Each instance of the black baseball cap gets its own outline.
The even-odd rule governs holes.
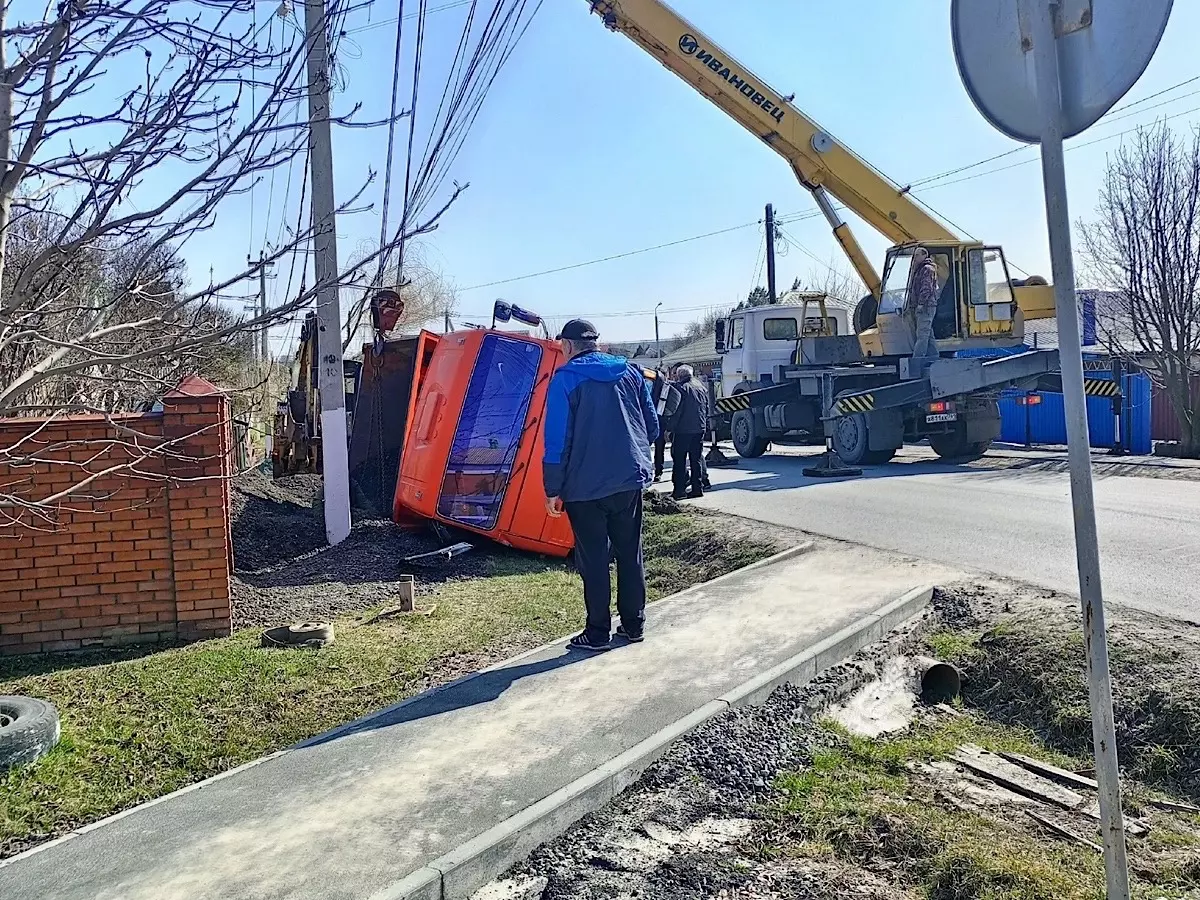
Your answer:
[[[565,339],[578,341],[598,339],[599,335],[598,331],[592,323],[582,319],[573,319],[566,323],[561,330],[556,339],[561,340]]]

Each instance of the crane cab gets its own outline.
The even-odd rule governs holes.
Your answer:
[[[1019,346],[1024,341],[1024,319],[1002,249],[998,246],[944,242],[898,244],[889,250],[885,263],[879,300],[869,297],[860,302],[855,317],[863,353],[869,357],[910,355],[913,347],[913,316],[910,293],[914,253],[920,245],[928,250],[937,270],[939,295],[933,333],[940,349],[950,351],[975,347]]]

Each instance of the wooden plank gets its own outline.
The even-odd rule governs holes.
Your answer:
[[[1150,825],[1146,821],[1138,819],[1125,812],[1123,819],[1125,830],[1128,835],[1135,837],[1142,837],[1150,833]],[[1100,822],[1101,818],[1098,800],[1092,800],[1085,809],[1079,810],[1085,815],[1096,822]]]
[[[1200,808],[1189,804],[1166,800],[1152,798],[1147,801],[1148,805],[1161,810],[1195,815],[1200,813]]]
[[[1071,786],[1097,790],[1099,786],[1095,780],[1022,754],[1000,751],[998,755],[1039,775]]]
[[[1086,797],[1029,771],[979,747],[972,745],[965,745],[950,756],[953,760],[976,774],[989,779],[1021,795],[1070,810],[1076,810],[1086,802]]]
[[[1084,837],[1073,832],[1030,810],[1026,810],[1026,814],[1040,825],[1059,836],[1086,846],[1099,853],[1103,853],[1103,848]]]

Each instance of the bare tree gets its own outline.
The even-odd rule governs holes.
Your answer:
[[[837,259],[831,259],[830,263],[812,267],[804,278],[798,277],[793,282],[792,289],[824,293],[836,305],[852,310],[863,296],[867,295],[867,290],[856,273],[838,264]]]
[[[399,257],[393,258],[374,281],[380,287],[395,290],[404,302],[404,310],[394,331],[411,333],[424,327],[441,327],[446,317],[455,315],[458,309],[458,297],[455,287],[443,271],[429,260],[429,255],[421,244],[415,243],[406,248],[402,275]],[[344,332],[344,350],[355,353],[371,340],[372,322],[369,312],[370,301],[374,286],[357,290],[349,311]]]
[[[301,207],[298,223],[260,259],[202,287],[189,283],[179,257],[190,239],[229,221],[229,203],[306,152],[307,118],[294,114],[307,100],[305,33],[288,14],[283,44],[268,42],[254,16],[255,0],[62,0],[40,19],[16,20],[13,2],[0,3],[0,373],[0,417],[26,413],[113,412],[139,396],[152,396],[220,353],[237,354],[249,334],[312,303],[317,285],[308,286],[264,316],[245,318],[223,306],[233,288],[249,293],[261,267],[307,249],[314,232]],[[336,276],[341,285],[360,284],[375,273],[378,259],[400,243],[432,230],[460,191],[456,190],[420,221],[412,218]],[[327,0],[327,20],[334,31],[354,0]],[[338,212],[351,212],[375,174],[366,172],[357,191],[342,199]],[[333,119],[340,126],[360,126],[356,107]],[[8,463],[21,461],[17,451],[5,455]],[[13,500],[0,487],[0,505]]]
[[[1200,370],[1200,132],[1188,139],[1177,137],[1163,124],[1138,132],[1135,139],[1110,157],[1094,220],[1080,225],[1089,268],[1099,287],[1111,292],[1098,314],[1099,337],[1112,351],[1133,358],[1167,394],[1181,426],[1183,455],[1200,457],[1200,397],[1191,389]]]

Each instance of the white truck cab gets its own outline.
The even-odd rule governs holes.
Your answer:
[[[800,337],[822,334],[835,336],[852,334],[849,311],[826,305],[823,322],[820,303],[824,294],[785,294],[777,304],[739,309],[731,313],[725,321],[724,334],[725,338],[721,364],[721,396],[731,396],[735,393],[772,384],[775,367],[791,364]]]

